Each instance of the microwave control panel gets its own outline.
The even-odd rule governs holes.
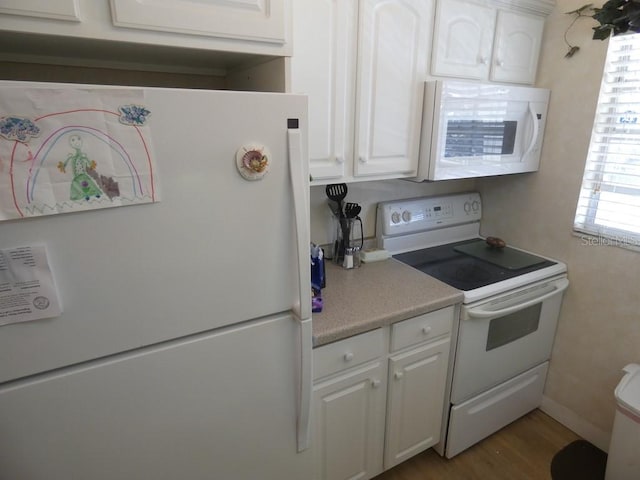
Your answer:
[[[472,222],[479,222],[481,218],[481,202],[480,195],[476,192],[434,197],[424,197],[378,203],[377,218],[377,233],[386,236],[402,235],[437,229]]]

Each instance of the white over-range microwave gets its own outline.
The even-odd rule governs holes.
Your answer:
[[[530,172],[538,170],[539,162],[550,92],[546,89],[517,86],[468,82],[453,80],[439,80],[426,83],[419,165],[416,181],[456,179]]]

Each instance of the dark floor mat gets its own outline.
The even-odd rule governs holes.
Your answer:
[[[590,443],[584,440],[578,440],[569,444],[559,451],[553,458],[551,464],[551,475],[553,480],[603,480],[605,475],[607,454]]]

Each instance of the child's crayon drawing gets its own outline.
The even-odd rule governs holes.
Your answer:
[[[142,89],[129,89],[22,88],[15,86],[1,86],[0,91],[0,220],[138,204],[158,201],[157,182],[149,121],[151,111],[144,104],[144,94]]]

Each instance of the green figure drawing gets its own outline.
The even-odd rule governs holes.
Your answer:
[[[82,152],[82,138],[78,135],[72,135],[69,139],[69,143],[74,150],[74,153],[70,153],[65,162],[58,162],[58,169],[65,174],[67,165],[71,162],[73,177],[70,189],[70,200],[79,200],[83,199],[88,200],[93,196],[100,198],[103,193],[92,177],[87,174],[88,170],[95,170],[96,162],[89,160],[86,154]]]
[[[88,200],[93,196],[99,198],[106,193],[109,198],[119,195],[119,190],[116,182],[109,178],[97,174],[96,170],[96,162],[88,158],[86,154],[82,151],[82,138],[78,135],[72,135],[69,139],[69,143],[75,152],[69,154],[65,162],[59,161],[57,167],[64,174],[68,165],[70,162],[73,177],[70,189],[70,200]]]

